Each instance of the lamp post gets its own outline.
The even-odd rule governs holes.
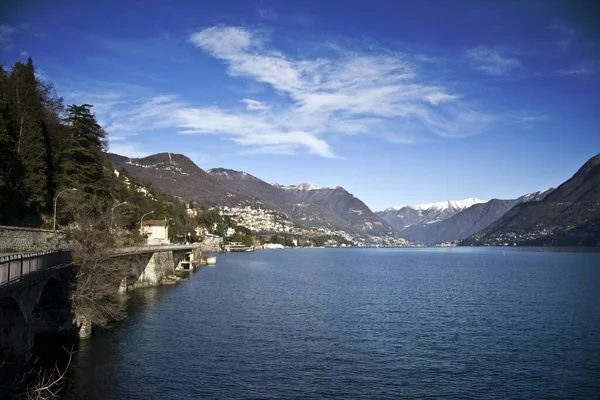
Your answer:
[[[65,192],[70,191],[77,191],[77,189],[75,188],[71,188],[69,189],[65,189],[58,193],[54,199],[54,207],[53,226],[53,230],[56,230],[56,223],[57,205],[57,201],[60,195]]]
[[[113,231],[113,230],[114,210],[118,207],[127,204],[126,200],[125,202],[120,203],[112,207],[111,211],[110,226],[110,233],[114,232]]]
[[[154,214],[154,211],[151,211],[147,213],[142,216],[140,222],[140,233],[143,234],[143,220],[145,216],[152,214]]]

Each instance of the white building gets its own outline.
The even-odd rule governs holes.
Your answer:
[[[263,246],[266,249],[283,249],[284,247],[283,245],[276,243],[275,244],[271,243],[268,243]]]
[[[168,233],[169,229],[169,223],[166,219],[164,220],[147,220],[142,222],[142,228],[140,234],[147,237],[147,244],[150,245],[170,244]]]

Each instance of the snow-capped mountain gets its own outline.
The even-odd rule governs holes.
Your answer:
[[[297,185],[282,185],[277,183],[273,183],[272,185],[278,188],[288,190],[298,190],[309,191],[313,190],[330,189],[343,189],[342,187],[338,186],[332,188],[330,187],[319,187],[311,183],[301,183]]]
[[[517,199],[518,202],[536,201],[540,201],[542,200],[556,188],[550,188],[545,190],[544,190],[525,194]]]
[[[462,200],[451,200],[439,202],[423,204],[413,205],[405,205],[397,207],[390,207],[384,211],[393,210],[391,211],[397,210],[396,211],[406,207],[411,208],[417,210],[426,210],[435,209],[439,210],[450,209],[464,209],[476,204],[482,203],[486,202],[475,198],[469,198]]]
[[[545,190],[527,194],[515,199],[509,199],[505,200],[493,199],[487,202],[474,204],[471,206],[442,221],[427,224],[410,226],[403,230],[402,235],[409,240],[428,244],[460,240],[464,239],[475,233],[480,231],[486,228],[500,218],[513,207],[518,204],[526,202],[536,202],[541,200],[547,195],[552,192],[553,188]]]
[[[476,204],[484,203],[484,201],[474,198],[469,198],[461,200],[454,200],[432,203],[413,205],[406,205],[398,207],[391,207],[377,213],[377,215],[397,230],[402,230],[413,225],[423,225],[442,221]]]

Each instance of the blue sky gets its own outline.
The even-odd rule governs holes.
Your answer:
[[[203,168],[224,167],[246,171],[267,181],[288,184],[311,182],[319,186],[343,186],[376,210],[392,206],[468,198],[513,198],[525,193],[557,185],[571,176],[587,159],[600,152],[600,36],[595,24],[599,10],[593,1],[331,1],[203,1],[86,2],[6,1],[0,21],[0,59],[8,65],[32,55],[41,77],[53,82],[66,103],[90,103],[108,133],[111,151],[134,158],[163,151],[186,154]]]

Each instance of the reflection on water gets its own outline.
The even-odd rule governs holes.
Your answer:
[[[128,318],[107,330],[95,330],[92,340],[81,344],[72,375],[77,390],[72,398],[96,399],[293,398],[469,398],[486,399],[509,398],[542,398],[573,399],[598,398],[600,384],[600,253],[552,252],[516,249],[325,249],[221,254],[216,268],[204,268],[190,275],[190,280],[175,285],[132,292]]]
[[[126,319],[115,323],[108,329],[94,328],[92,340],[80,341],[76,352],[73,358],[73,365],[69,379],[70,384],[69,399],[107,399],[114,396],[115,388],[119,387],[118,382],[127,381],[128,371],[122,367],[128,365],[131,358],[135,359],[136,355],[122,351],[121,341],[127,336],[132,324],[138,324],[149,318],[153,318],[153,310],[159,303],[161,298],[173,290],[173,284],[159,287],[150,287],[137,289],[129,293],[128,315]]]

